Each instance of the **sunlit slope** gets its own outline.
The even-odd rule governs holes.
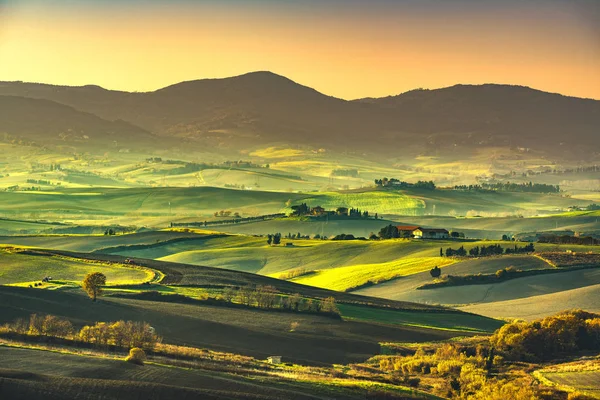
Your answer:
[[[97,262],[88,262],[62,257],[45,257],[38,254],[18,253],[0,249],[0,285],[10,284],[15,285],[28,286],[34,283],[40,283],[44,277],[51,277],[52,281],[42,286],[53,288],[53,281],[80,283],[89,272],[101,272],[106,275],[108,285],[129,284],[138,284],[152,280],[155,276],[153,272],[149,270],[129,267],[117,264]]]
[[[439,246],[446,244],[403,240],[377,241],[346,241],[294,240],[282,239],[282,243],[292,243],[294,246],[268,246],[266,238],[234,237],[212,239],[202,243],[186,242],[163,246],[152,249],[131,252],[127,251],[118,254],[152,258],[158,258],[165,261],[179,262],[241,270],[269,275],[299,268],[318,270],[363,264],[381,263],[390,262],[405,257],[434,257],[439,255]]]
[[[582,309],[592,312],[600,313],[600,284],[597,276],[596,279],[588,282],[595,283],[587,286],[545,294],[534,296],[490,303],[476,304],[461,307],[462,310],[492,317],[499,318],[519,318],[531,320],[552,315],[566,309]]]
[[[600,268],[574,271],[566,271],[554,274],[524,277],[497,283],[442,287],[424,290],[416,290],[417,286],[433,281],[428,272],[418,274],[379,285],[359,290],[355,293],[399,300],[407,300],[424,303],[453,305],[480,304],[484,309],[488,303],[492,309],[497,302],[504,302],[519,299],[526,303],[528,297],[557,294],[557,296],[562,292],[574,290],[600,284]],[[465,261],[442,269],[443,274],[459,275],[480,273],[485,274],[493,273],[498,269],[513,266],[520,269],[543,269],[551,267],[538,259],[519,256],[487,260],[483,259],[477,262]],[[564,304],[555,304],[557,310],[565,308],[584,308],[588,299],[572,297],[571,301]],[[496,316],[508,316],[511,311],[507,309],[505,314]]]
[[[362,264],[319,271],[291,280],[297,283],[341,291],[347,291],[367,285],[376,285],[383,282],[421,272],[428,271],[436,266],[441,267],[454,263],[452,259],[437,257],[418,257],[416,258],[407,258],[380,264]]]

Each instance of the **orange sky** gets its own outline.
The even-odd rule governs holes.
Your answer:
[[[531,2],[508,0],[500,7],[489,0],[422,0],[320,1],[293,2],[289,0],[186,1],[161,2],[149,0],[116,1],[68,0],[45,1],[33,0],[0,0],[0,80],[17,80],[74,85],[95,84],[111,89],[147,91],[185,80],[230,76],[258,70],[270,70],[327,94],[347,99],[395,94],[419,87],[436,88],[461,83],[504,83],[525,85],[548,91],[583,97],[600,98],[600,7],[589,1],[536,0]]]

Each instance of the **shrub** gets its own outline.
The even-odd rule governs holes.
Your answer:
[[[450,360],[443,360],[438,363],[437,368],[437,373],[442,376],[451,375],[455,375],[460,373],[461,369],[465,362],[461,360],[452,359]]]
[[[567,400],[593,400],[593,398],[589,396],[583,394],[579,392],[573,392],[568,394]]]
[[[144,365],[144,361],[146,360],[146,355],[144,351],[140,348],[135,347],[131,349],[128,356],[127,355],[126,361],[135,364],[140,365]]]

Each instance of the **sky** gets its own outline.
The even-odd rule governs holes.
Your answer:
[[[0,0],[0,80],[38,82],[69,85],[93,84],[114,90],[149,91],[187,80],[228,77],[255,71],[269,70],[329,95],[347,99],[393,95],[417,88],[436,88],[462,84],[498,83],[523,85],[567,95],[600,99],[600,0],[193,0]]]

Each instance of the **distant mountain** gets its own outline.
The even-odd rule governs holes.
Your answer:
[[[574,98],[539,91],[524,87],[500,85],[458,86],[436,90],[416,90],[392,97],[347,101],[330,97],[271,72],[256,72],[236,77],[185,82],[147,93],[131,93],[106,90],[96,86],[67,87],[15,82],[0,82],[0,95],[7,95],[45,99],[64,104],[109,120],[123,120],[158,135],[191,139],[209,146],[228,146],[238,148],[278,143],[302,144],[362,152],[368,151],[381,154],[438,152],[463,150],[467,152],[482,146],[531,147],[547,153],[575,157],[600,151],[597,144],[600,124],[600,101]]]
[[[460,85],[434,90],[415,90],[396,96],[374,99],[361,99],[354,102],[376,105],[395,112],[399,122],[405,129],[428,134],[459,133],[474,135],[483,140],[488,136],[491,141],[501,139],[506,143],[517,145],[521,143],[536,146],[542,146],[546,143],[556,145],[560,143],[598,145],[600,137],[600,101],[570,97],[539,91],[527,87],[491,84],[483,85]]]
[[[106,147],[118,148],[150,142],[157,138],[150,133],[125,121],[107,121],[95,115],[77,110],[71,107],[48,100],[36,99],[12,96],[0,96],[0,139],[23,141],[27,143],[36,143],[40,145],[52,145],[84,148],[101,146]]]

